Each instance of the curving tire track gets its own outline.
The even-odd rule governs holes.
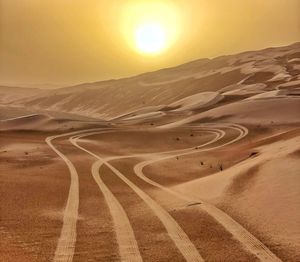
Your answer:
[[[255,255],[260,261],[270,262],[281,261],[277,256],[273,253],[260,241],[236,221],[223,211],[208,203],[198,199],[189,197],[183,194],[179,193],[156,182],[152,180],[145,176],[143,172],[143,168],[147,166],[156,162],[166,160],[170,158],[174,157],[174,155],[169,155],[146,161],[141,162],[134,166],[134,171],[138,177],[142,179],[146,182],[152,185],[170,193],[179,198],[188,201],[194,201],[199,202],[202,204],[198,207],[206,211],[209,215],[213,217],[243,245],[244,249]],[[248,133],[248,129],[240,125],[235,124],[230,126],[241,133],[238,137],[222,145],[210,148],[203,149],[197,152],[205,152],[217,149],[226,146],[235,142],[245,137]],[[175,155],[179,156],[188,155],[198,153],[196,152],[193,151]]]
[[[86,135],[82,135],[75,138],[71,139],[72,144],[77,147],[95,157],[98,158],[97,165],[104,164],[109,168],[139,196],[152,210],[155,214],[161,221],[174,243],[185,258],[187,262],[188,261],[194,262],[199,261],[204,261],[203,259],[194,245],[190,240],[186,234],[170,214],[164,209],[148,195],[128,179],[118,170],[110,164],[105,160],[92,152],[82,147],[77,144],[77,140]]]
[[[104,183],[99,173],[100,166],[102,165],[102,161],[98,161],[93,164],[92,169],[92,173],[93,177],[100,189],[104,196],[112,217],[115,229],[117,240],[119,246],[119,250],[121,261],[136,262],[142,261],[142,259],[134,233],[131,224],[125,211],[119,202],[116,198]]]
[[[170,193],[177,196],[180,196],[181,199],[186,199],[184,200],[191,199],[185,197],[181,194],[177,195],[179,194],[173,190],[166,187],[150,179],[146,176],[144,175],[143,170],[145,167],[154,163],[172,158],[175,156],[184,156],[189,155],[196,154],[200,152],[205,152],[210,151],[226,146],[235,142],[241,139],[247,135],[249,131],[244,129],[240,129],[236,127],[231,127],[234,129],[240,132],[239,136],[236,138],[224,144],[218,146],[202,149],[200,149],[212,143],[209,142],[204,144],[197,147],[197,151],[189,149],[185,150],[184,149],[181,153],[177,151],[170,151],[166,153],[172,153],[170,154],[164,155],[162,156],[161,154],[156,156],[152,159],[145,161],[143,161],[139,163],[134,166],[134,171],[138,177],[142,179],[146,182],[152,185]],[[218,130],[221,134],[222,135],[216,137],[213,142],[215,142],[224,137],[226,133],[222,130],[218,129]]]
[[[100,167],[103,164],[101,160],[94,162],[91,169],[92,175],[104,197],[111,214],[113,221],[117,240],[119,248],[119,252],[121,261],[136,262],[141,262],[142,258],[138,246],[131,224],[125,211],[117,199],[105,184],[101,178],[99,171]],[[76,142],[79,136],[78,135],[70,138],[69,141],[75,146],[95,157],[97,156],[89,153],[86,149],[77,146]]]
[[[150,153],[108,158],[104,159],[80,146],[77,144],[77,140],[82,137],[100,133],[101,129],[93,129],[74,132],[46,138],[46,143],[61,157],[68,167],[71,175],[71,181],[68,199],[64,214],[63,225],[57,247],[55,253],[54,261],[72,261],[76,242],[76,224],[78,215],[79,193],[78,189],[79,185],[77,170],[69,159],[53,146],[52,141],[57,138],[78,134],[69,139],[72,144],[99,159],[92,165],[92,174],[97,184],[102,186],[102,192],[107,189],[111,194],[106,200],[114,204],[118,211],[110,209],[111,213],[120,214],[118,209],[122,209],[127,219],[117,222],[114,219],[114,223],[124,223],[127,229],[131,227],[128,217],[120,204],[102,181],[99,172],[100,166],[104,164],[108,167],[122,180],[138,194],[140,198],[144,200],[162,222],[170,236],[187,261],[203,261],[203,259],[186,234],[166,210],[165,210],[148,195],[129,180],[118,170],[108,163],[108,161],[116,159],[135,157],[151,157],[151,159],[141,162],[134,166],[134,170],[137,175],[146,182],[170,193],[181,199],[188,201],[195,201],[203,203],[199,207],[204,210],[213,217],[231,233],[235,238],[239,240],[246,250],[253,254],[261,261],[281,261],[278,257],[271,252],[268,248],[237,222],[221,210],[210,204],[177,192],[171,189],[165,187],[146,177],[143,172],[144,167],[153,163],[177,156],[187,155],[217,149],[233,143],[245,137],[248,133],[248,129],[240,125],[234,124],[229,125],[222,125],[221,127],[236,129],[240,133],[238,137],[224,144],[209,148],[199,149],[221,139],[225,134],[224,130],[213,128],[205,128],[210,132],[215,133],[216,137],[211,141],[197,147],[197,151],[193,148],[169,151],[157,153]],[[133,233],[132,228],[128,231],[120,231],[118,226],[119,234],[119,240],[118,240],[122,261],[142,261],[138,249],[132,248],[132,246],[137,246]],[[124,245],[119,244],[123,242],[128,244]]]
[[[144,157],[148,156],[152,159],[141,162],[134,166],[134,170],[137,176],[138,176],[146,182],[167,192],[181,199],[189,202],[194,201],[202,203],[199,207],[213,217],[228,231],[244,246],[244,249],[253,254],[261,261],[282,261],[274,254],[261,242],[236,221],[223,211],[208,203],[198,199],[190,197],[163,186],[145,176],[143,172],[143,168],[153,163],[171,158],[175,156],[180,156],[194,154],[201,152],[210,151],[229,145],[238,141],[247,136],[249,130],[245,127],[237,124],[225,124],[220,127],[230,128],[239,132],[238,136],[232,140],[224,144],[217,146],[194,151],[193,148],[155,153],[131,155],[119,157],[112,157],[106,160],[109,161],[123,158],[138,157]],[[208,128],[206,124],[204,128],[209,131],[217,133],[214,140],[199,146],[197,146],[197,150],[204,147],[224,137],[225,133],[223,130],[214,128],[216,125],[212,124],[212,127]],[[83,135],[86,136],[96,134],[96,133]],[[200,126],[194,126],[198,128]]]
[[[78,217],[79,197],[79,181],[78,174],[75,167],[69,159],[52,144],[53,140],[67,136],[70,136],[86,132],[99,131],[103,129],[98,128],[92,129],[72,132],[54,136],[50,136],[45,139],[45,141],[50,148],[64,161],[68,168],[70,173],[70,180],[71,178],[67,201],[64,212],[63,219],[63,223],[59,239],[56,248],[53,260],[55,262],[71,262],[73,259],[75,248],[77,235],[76,230]]]
[[[201,148],[216,142],[221,139],[225,136],[225,132],[223,130],[217,129],[207,129],[212,131],[208,131],[216,134],[216,137],[212,140],[196,147],[197,151],[195,148],[191,148],[180,150],[171,151],[165,152],[158,154],[152,154],[155,156],[152,159],[140,162],[134,166],[134,171],[137,176],[146,182],[171,194],[187,201],[191,201],[191,199],[183,196],[177,192],[162,185],[150,179],[146,176],[144,175],[143,171],[144,167],[145,167],[156,162],[166,160],[172,158],[176,156],[181,156],[186,155],[195,154],[199,152],[202,152]],[[162,155],[163,153],[168,155]]]
[[[63,154],[57,149],[56,149],[52,143],[53,140],[61,137],[69,135],[67,134],[64,135],[54,136],[46,138],[46,142],[49,146],[66,164],[69,170],[71,179],[68,197],[66,206],[64,211],[63,220],[63,224],[60,236],[57,245],[53,261],[56,262],[71,262],[73,259],[76,241],[76,228],[78,216],[79,198],[79,183],[78,174],[74,166],[70,160]]]

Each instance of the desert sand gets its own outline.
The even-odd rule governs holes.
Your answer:
[[[211,59],[203,59],[179,66],[124,79],[105,81],[52,90],[47,90],[0,87],[0,260],[10,262],[69,261],[300,261],[300,43],[291,46],[267,49]]]

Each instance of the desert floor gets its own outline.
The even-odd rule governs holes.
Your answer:
[[[0,239],[1,261],[70,261],[123,261],[296,261],[300,261],[299,191],[300,181],[299,177],[300,128],[296,125],[249,126],[226,123],[195,123],[171,129],[158,129],[150,124],[111,126],[75,131],[65,134],[50,132],[18,131],[1,132],[0,171],[1,216]]]

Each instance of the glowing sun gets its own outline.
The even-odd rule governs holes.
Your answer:
[[[123,34],[129,46],[137,52],[143,55],[157,55],[162,53],[172,46],[176,42],[181,30],[181,26],[179,13],[176,7],[169,1],[161,2],[163,1],[142,1],[142,0],[134,4],[128,5],[124,10],[122,25]]]
[[[135,34],[135,40],[137,48],[142,52],[149,54],[153,54],[161,52],[166,47],[167,41],[167,34],[166,30],[163,26],[158,23],[144,23],[137,27]]]

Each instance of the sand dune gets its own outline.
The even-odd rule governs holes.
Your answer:
[[[146,120],[155,118],[165,115],[163,114],[165,113],[157,111],[159,112],[152,112],[140,114],[134,116],[126,117],[122,120]]]
[[[288,134],[281,134],[279,137],[283,140],[273,143],[251,149],[259,153],[257,157],[248,159],[230,168],[223,172],[183,184],[175,187],[174,190],[184,193],[188,195],[205,199],[215,203],[226,203],[228,209],[231,205],[231,211],[236,215],[243,216],[247,216],[247,221],[259,231],[264,233],[273,232],[271,238],[275,241],[281,242],[286,248],[289,247],[295,255],[300,247],[296,240],[291,246],[291,239],[295,239],[300,236],[300,232],[296,222],[299,215],[297,209],[300,198],[298,186],[300,180],[296,177],[299,172],[299,165],[295,164],[296,158],[295,152],[299,151],[299,131],[291,139]],[[289,222],[286,223],[286,214],[289,218]],[[239,194],[239,198],[235,197]]]
[[[300,71],[297,60],[300,52],[300,43],[285,47],[274,48],[211,59],[203,59],[188,63],[177,67],[165,69],[129,78],[84,84],[60,89],[42,91],[33,89],[24,96],[16,97],[8,93],[9,88],[5,88],[5,97],[10,96],[9,100],[5,98],[0,101],[4,105],[24,106],[36,110],[46,109],[50,111],[65,112],[102,119],[109,119],[147,107],[164,105],[168,105],[190,96],[205,92],[214,92],[228,89],[232,90],[240,88],[240,85],[250,86],[254,84],[259,86],[259,92],[275,90],[291,82],[297,83]]]
[[[296,97],[300,95],[300,90],[296,89],[282,90],[278,89],[280,90],[268,91],[270,92],[264,92],[264,93],[249,97],[247,100],[260,99],[275,98],[282,97],[282,98],[290,96],[291,97]]]
[[[300,106],[300,99],[297,97],[293,98],[285,97],[276,99],[272,93],[270,97],[275,99],[267,99],[269,100],[251,98],[250,100],[246,100],[218,107],[199,114],[196,114],[163,126],[163,128],[173,128],[191,123],[201,123],[218,121],[220,119],[224,121],[231,122],[249,124],[267,125],[286,124],[298,124],[300,120],[299,118]],[[257,98],[271,98],[267,96],[260,96]]]
[[[80,121],[75,119],[55,118],[48,115],[38,114],[31,114],[33,115],[28,115],[11,118],[3,120],[0,120],[0,131],[16,131],[20,130],[39,131],[65,131],[75,129],[90,128],[98,126],[106,125],[105,122],[100,123],[95,121]]]
[[[200,261],[300,261],[299,228],[300,182],[299,178],[300,126],[300,77],[300,43],[294,45],[208,59],[202,59],[178,66],[123,79],[104,81],[51,90],[46,90],[0,87],[0,194],[1,198],[0,255],[3,261],[39,262],[44,261]]]
[[[202,93],[196,94],[182,99],[170,104],[169,105],[170,108],[176,108],[172,111],[179,111],[194,110],[213,105],[217,103],[223,99],[224,97],[217,92],[204,92]]]
[[[7,119],[5,120],[1,120],[0,125],[0,130],[37,130],[44,127],[46,130],[48,125],[48,129],[49,127],[54,124],[54,122],[52,118],[45,115],[34,114],[30,115],[27,115],[19,117]]]

